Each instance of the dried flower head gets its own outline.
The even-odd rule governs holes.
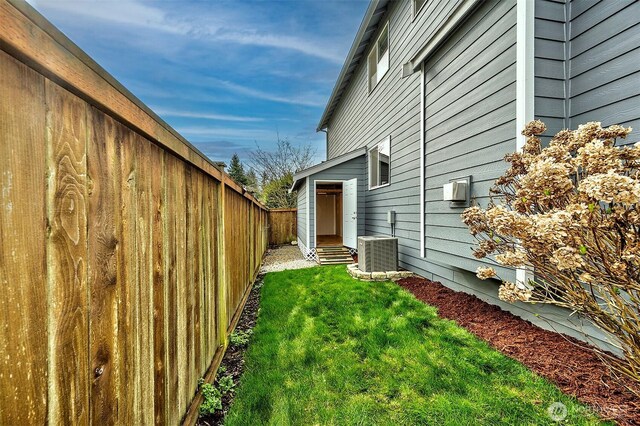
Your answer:
[[[512,303],[519,301],[527,302],[532,297],[532,291],[524,286],[524,285],[512,283],[513,282],[504,281],[502,285],[500,286],[498,291],[498,295],[501,300],[506,301]]]
[[[606,144],[601,140],[595,139],[577,150],[577,154],[574,160],[575,165],[583,168],[583,170],[589,173],[607,173],[611,171],[617,172],[622,171],[623,164],[622,159],[622,155],[623,151],[613,146]]]
[[[597,202],[601,201],[608,203],[614,202],[629,205],[638,203],[640,199],[640,184],[638,180],[615,172],[611,169],[609,172],[588,176],[579,183],[578,190]]]
[[[613,139],[620,138],[625,139],[632,130],[632,127],[625,127],[618,125],[612,125],[605,129],[601,129],[597,134],[597,137],[601,139]]]
[[[495,269],[492,267],[484,267],[480,266],[482,267],[478,267],[476,271],[476,275],[479,279],[484,280],[495,277],[497,276]]]
[[[583,266],[582,257],[579,253],[575,248],[564,246],[566,247],[561,247],[554,251],[550,259],[554,263],[560,271],[565,270],[574,270],[579,268]]]
[[[526,253],[520,250],[508,250],[503,253],[495,256],[496,262],[504,266],[507,266],[519,268],[524,266],[527,262],[527,258]]]
[[[533,120],[526,124],[522,132],[523,136],[532,136],[539,135],[545,132],[547,128],[545,124],[540,120]]]

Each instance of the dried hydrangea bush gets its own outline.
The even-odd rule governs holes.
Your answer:
[[[489,258],[503,266],[523,269],[536,279],[515,283],[502,280],[498,295],[502,300],[513,302],[545,303],[565,307],[583,316],[608,333],[624,354],[624,361],[609,357],[608,362],[619,372],[640,383],[640,143],[630,146],[617,146],[616,140],[627,137],[632,129],[619,126],[602,128],[600,123],[592,122],[582,125],[576,130],[561,130],[544,149],[538,136],[547,129],[543,122],[537,120],[528,123],[522,133],[528,138],[522,151],[507,155],[504,159],[512,165],[491,189],[491,200],[486,209],[474,206],[465,210],[461,218],[478,242],[473,254],[478,258]],[[492,267],[479,267],[476,274],[480,279],[499,278]]]

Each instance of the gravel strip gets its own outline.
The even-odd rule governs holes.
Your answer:
[[[275,248],[269,249],[266,254],[260,271],[261,273],[274,272],[286,270],[299,269],[307,268],[317,266],[316,262],[309,261],[305,259],[297,246],[283,246]]]

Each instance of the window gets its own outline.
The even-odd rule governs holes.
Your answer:
[[[390,137],[389,137],[369,150],[369,189],[373,189],[379,187],[388,185],[390,181]]]
[[[389,69],[389,28],[387,23],[383,29],[368,57],[369,93],[373,90],[377,84],[383,77]]]
[[[426,4],[427,0],[413,0],[413,15],[414,17],[418,15],[420,11],[423,7]]]

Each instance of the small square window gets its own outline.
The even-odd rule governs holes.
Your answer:
[[[389,70],[389,27],[387,23],[380,34],[368,57],[368,68],[369,92],[371,92]]]
[[[390,182],[390,136],[382,142],[378,144],[369,150],[369,161],[368,165],[369,171],[369,189],[373,189],[379,187],[388,185]]]

